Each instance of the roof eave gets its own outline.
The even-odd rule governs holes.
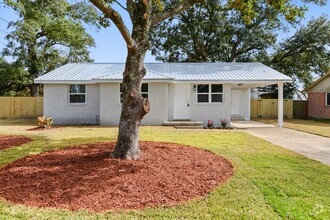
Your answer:
[[[34,80],[34,83],[37,84],[95,84],[95,82],[90,80]]]
[[[184,80],[164,79],[145,79],[142,81],[147,82],[158,82],[179,83],[210,83],[214,82],[223,83],[239,83],[252,84],[265,83],[269,84],[286,83],[291,83],[294,81],[292,80],[211,80],[213,79],[207,80],[204,79],[200,80]],[[113,82],[114,83],[122,82],[122,79],[104,79],[82,80],[39,80],[35,79],[33,83],[40,84],[89,84]]]
[[[173,80],[174,83],[194,83],[198,82],[199,83],[207,82],[207,83],[211,82],[226,83],[244,83],[248,84],[263,83],[275,84],[280,83],[291,83],[293,82],[292,78],[291,80],[288,79],[284,80],[215,80],[209,79],[211,80]]]

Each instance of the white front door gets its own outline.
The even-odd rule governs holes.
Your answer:
[[[191,85],[189,84],[174,84],[174,120],[185,120],[190,119],[190,103],[191,89]]]
[[[241,109],[242,95],[242,91],[240,90],[232,90],[231,93],[231,114],[234,115],[241,115]]]

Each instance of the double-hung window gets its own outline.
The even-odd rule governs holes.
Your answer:
[[[142,83],[141,89],[141,93],[142,97],[147,98],[148,98],[148,83]]]
[[[142,97],[147,98],[148,98],[148,83],[142,83],[141,88],[141,93]],[[122,103],[123,93],[123,87],[121,82],[120,87],[120,103]]]
[[[222,103],[223,101],[223,84],[197,84],[197,103]]]
[[[327,105],[325,106],[330,106],[330,92],[327,92],[325,93],[326,97],[325,95],[326,99],[325,101],[326,103],[325,104]]]
[[[72,84],[70,85],[69,86],[69,103],[85,103],[86,101],[86,85],[82,84]]]

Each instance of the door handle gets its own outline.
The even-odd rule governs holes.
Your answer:
[[[187,103],[187,107],[191,106],[190,105],[188,100]]]

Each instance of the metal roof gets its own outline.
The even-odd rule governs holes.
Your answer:
[[[118,80],[122,80],[123,76],[123,72],[124,70],[114,73],[111,73],[104,76],[96,77],[92,78],[93,80],[98,81]],[[160,74],[162,73],[153,72],[155,71],[146,70],[146,74],[144,77],[145,80],[155,80],[153,79],[162,80],[172,80],[174,79],[164,75]]]
[[[163,80],[186,81],[276,81],[291,82],[292,79],[269,67],[260,63],[255,62],[247,63],[238,63],[240,62],[226,63],[219,62],[217,63],[145,63],[145,66],[147,73],[144,79],[151,80]],[[122,74],[124,70],[125,64],[109,63],[70,63],[72,64],[67,64],[35,79],[35,83],[44,83],[60,81],[62,82],[69,81],[88,81],[92,82],[105,81],[115,81],[122,80]]]

